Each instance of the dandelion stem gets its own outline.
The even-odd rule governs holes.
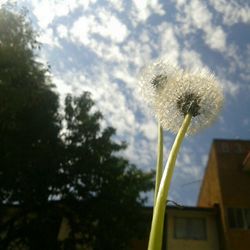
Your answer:
[[[166,202],[171,181],[173,173],[176,160],[180,147],[191,121],[192,115],[187,113],[177,135],[171,150],[169,156],[160,184],[154,209],[150,235],[149,241],[148,250],[161,250],[162,246],[162,240],[164,220],[165,214]]]
[[[156,202],[157,195],[159,188],[160,182],[162,177],[163,167],[163,130],[161,125],[159,121],[158,123],[158,142],[157,157],[156,174],[155,190],[154,197],[154,205]]]

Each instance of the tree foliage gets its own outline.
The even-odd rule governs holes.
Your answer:
[[[54,90],[48,75],[48,68],[36,61],[36,54],[39,48],[35,33],[24,15],[1,8],[0,13],[0,185],[1,217],[6,216],[7,207],[15,204],[13,216],[8,219],[0,221],[0,232],[6,232],[0,238],[0,249],[14,249],[13,244],[28,244],[30,249],[75,249],[77,241],[80,245],[96,249],[125,249],[128,241],[138,230],[138,223],[141,218],[141,209],[144,201],[139,194],[152,188],[152,173],[144,173],[121,156],[120,152],[126,148],[126,144],[114,141],[115,129],[111,127],[102,128],[100,124],[103,118],[101,113],[94,110],[94,103],[89,93],[85,92],[77,98],[69,95],[65,98],[64,112],[59,114],[58,96]],[[60,242],[56,239],[63,217],[72,230],[65,239]]]
[[[38,44],[35,39],[31,26],[25,20],[25,16],[18,14],[14,14],[2,8],[0,11],[0,142],[0,160],[1,170],[0,181],[1,185],[0,198],[3,202],[36,203],[46,202],[50,194],[49,190],[52,176],[56,174],[58,166],[58,159],[57,154],[59,143],[60,122],[58,112],[58,96],[52,91],[52,87],[46,74],[47,70],[44,66],[36,61],[33,51],[37,48]]]

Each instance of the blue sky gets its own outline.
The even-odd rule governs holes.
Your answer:
[[[39,40],[43,45],[39,60],[50,63],[52,80],[56,84],[58,93],[63,97],[67,93],[78,95],[84,90],[90,91],[98,107],[104,115],[103,126],[111,125],[117,129],[117,138],[128,141],[128,147],[124,154],[132,163],[145,170],[154,169],[156,158],[157,131],[156,120],[138,93],[138,73],[143,66],[160,57],[166,57],[183,67],[205,67],[214,72],[223,88],[225,96],[225,104],[217,121],[210,127],[196,135],[186,138],[177,161],[169,198],[181,204],[188,205],[195,205],[200,184],[213,138],[250,139],[250,31],[250,2],[243,0],[209,0],[205,1],[189,0],[162,1],[158,0],[147,1],[131,0],[81,0],[18,0],[18,6],[24,6],[28,9],[34,28],[40,32]],[[166,130],[164,137],[165,143],[164,154],[166,160],[175,136]]]

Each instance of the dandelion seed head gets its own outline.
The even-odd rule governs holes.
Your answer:
[[[172,67],[160,60],[158,65],[148,66],[143,73],[142,78],[143,79],[140,83],[140,87],[144,98],[151,107],[155,115],[165,129],[177,133],[183,121],[185,115],[189,113],[193,116],[187,134],[193,134],[203,128],[208,126],[216,119],[223,104],[223,94],[216,78],[212,73],[205,69],[197,70],[181,70],[177,67]]]
[[[183,117],[189,112],[192,116],[192,120],[189,128],[186,134],[193,134],[212,123],[217,117],[222,106],[223,100],[223,96],[222,91],[215,77],[208,71],[203,70],[199,72],[184,71],[176,77],[176,81],[172,81],[168,86],[168,88],[164,88],[158,96],[157,102],[156,117],[160,120],[163,127],[173,132],[177,133],[183,121]]]
[[[172,64],[170,63],[166,63],[164,60],[160,59],[158,60],[153,62],[142,69],[139,75],[139,90],[144,99],[149,106],[154,107],[156,102],[156,99],[158,99],[158,95],[162,90],[164,88],[168,85],[168,83],[172,81],[173,78],[179,70],[177,66],[172,66]]]

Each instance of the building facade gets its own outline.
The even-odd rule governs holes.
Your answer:
[[[220,250],[220,239],[218,227],[218,212],[217,208],[201,208],[197,207],[177,206],[167,206],[165,218],[164,223],[164,230],[163,237],[162,250]],[[133,239],[131,242],[131,250],[147,250],[148,242],[148,237],[149,235],[145,235],[145,237],[138,239]],[[145,208],[145,225],[148,229],[148,234],[150,230],[150,224],[153,211],[152,208]]]
[[[215,140],[211,148],[207,166],[204,176],[198,200],[197,207],[211,207],[218,206],[219,218],[220,232],[223,250],[246,250],[250,249],[250,152],[250,141],[234,140]]]
[[[163,250],[168,250],[220,250],[220,240],[218,228],[217,218],[218,212],[216,208],[209,208],[187,207],[167,207],[167,210],[165,224],[165,231],[163,243]]]
[[[210,150],[207,166],[204,175],[196,207],[179,207],[167,206],[166,210],[162,250],[228,250],[250,250],[250,141],[238,140],[214,140]],[[132,250],[140,250],[147,249],[147,240],[143,239],[135,241]],[[147,209],[150,216],[147,216],[147,220],[151,221],[152,211]]]

